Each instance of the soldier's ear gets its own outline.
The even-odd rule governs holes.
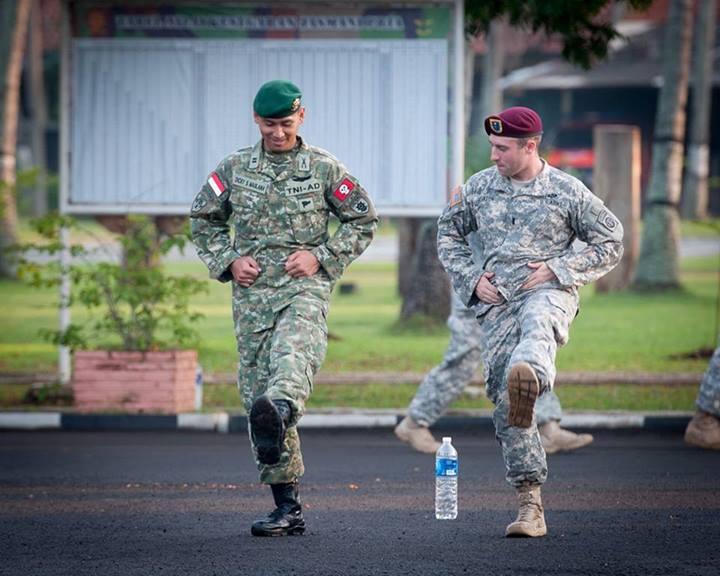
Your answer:
[[[303,107],[302,106],[298,112],[298,116],[299,124],[297,125],[301,125],[304,121],[305,117],[305,108]]]

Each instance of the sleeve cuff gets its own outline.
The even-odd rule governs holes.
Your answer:
[[[546,264],[555,275],[562,286],[569,287],[576,285],[572,275],[563,264],[561,258],[555,258],[547,261]]]
[[[229,250],[214,260],[209,267],[211,277],[220,281],[221,282],[229,282],[232,278],[232,274],[229,269],[230,265],[237,259],[242,256],[233,250]]]
[[[475,289],[484,272],[476,270],[474,274],[469,277],[463,288],[463,292],[458,294],[462,299],[464,305],[469,308],[473,306],[479,302],[479,300],[475,293]]]
[[[344,267],[337,257],[332,254],[324,244],[311,250],[311,253],[315,256],[322,267],[333,281],[337,279],[343,274]]]

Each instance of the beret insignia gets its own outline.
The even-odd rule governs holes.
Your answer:
[[[490,118],[488,121],[490,127],[493,132],[497,134],[501,134],[503,130],[503,126],[502,121],[498,118]]]

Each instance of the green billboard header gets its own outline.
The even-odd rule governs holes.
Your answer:
[[[273,5],[185,5],[146,6],[84,2],[73,4],[73,36],[87,38],[220,38],[297,39],[305,38],[320,39],[401,39],[416,38],[420,39],[447,38],[450,30],[450,8],[446,6],[427,6],[391,8],[380,5],[352,6],[337,4],[295,4],[283,6]]]

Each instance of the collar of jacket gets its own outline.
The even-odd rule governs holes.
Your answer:
[[[311,173],[310,148],[300,136],[297,136],[299,144],[293,151],[295,156],[292,174],[302,177],[308,176]],[[250,160],[247,169],[253,172],[262,172],[264,168],[264,152],[262,144],[262,139],[255,144],[252,150]],[[286,171],[274,178],[279,180],[291,175]]]
[[[548,191],[550,179],[549,176],[551,167],[546,160],[542,159],[543,167],[535,178],[531,187],[522,192],[523,195],[534,196],[545,196]],[[515,193],[510,177],[504,176],[500,174],[496,167],[492,167],[492,175],[489,183],[489,187],[512,195]]]

